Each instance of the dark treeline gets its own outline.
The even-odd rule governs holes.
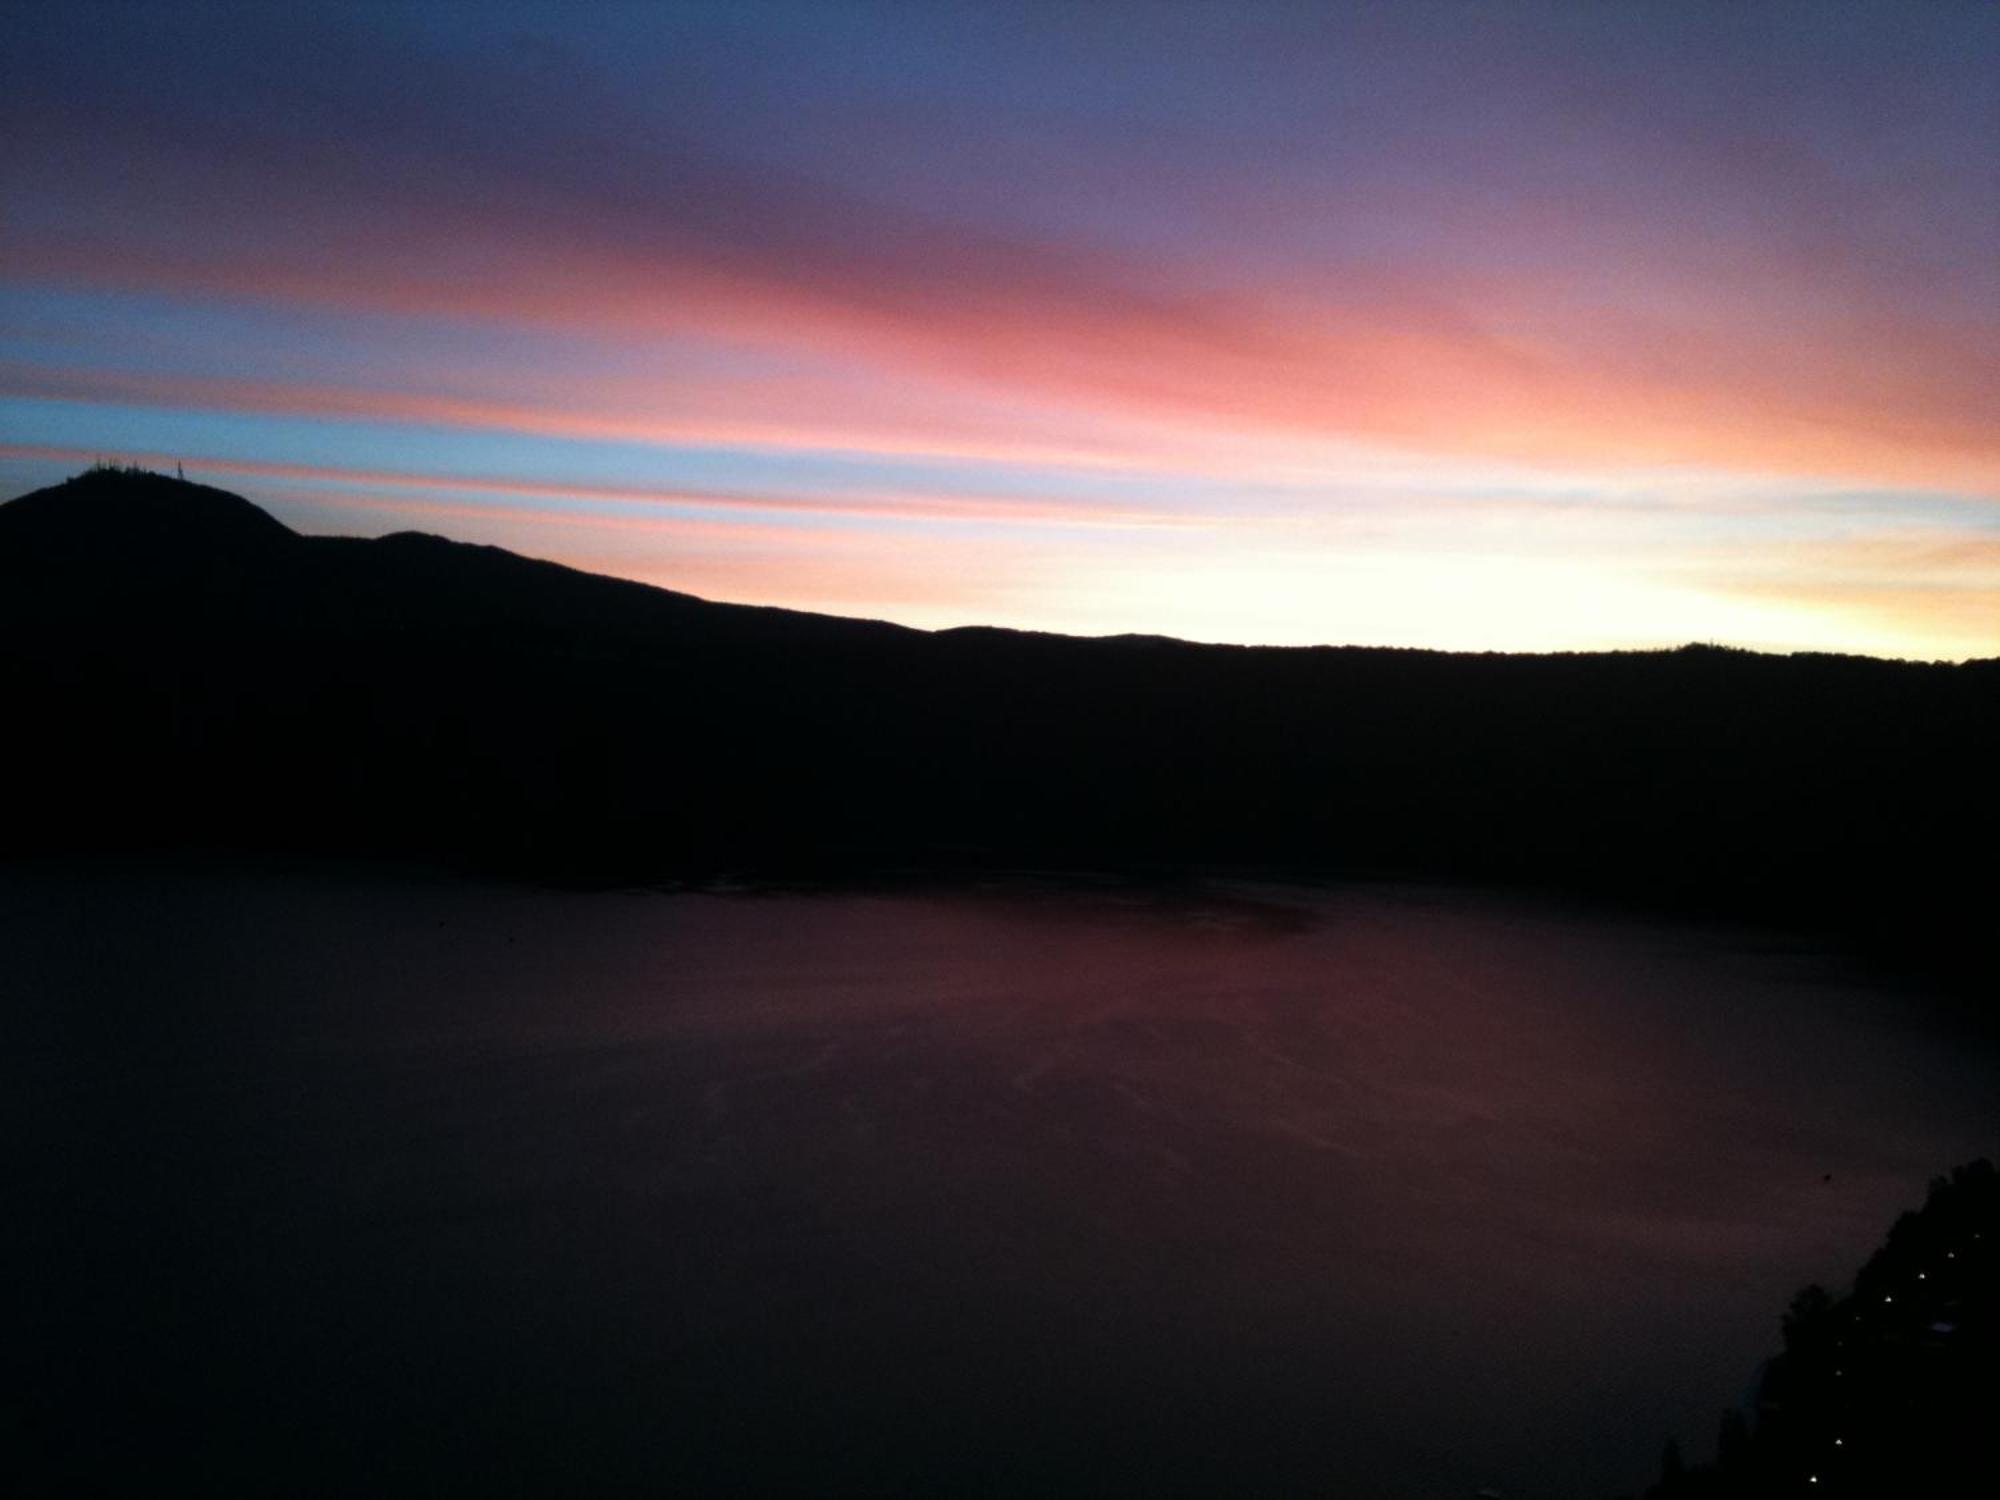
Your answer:
[[[1781,1495],[1950,1497],[1991,1493],[1993,1424],[2000,1413],[2000,1175],[1983,1159],[1933,1181],[1922,1211],[1905,1214],[1857,1277],[1851,1292],[1837,1299],[1815,1285],[1797,1295],[1782,1323],[1784,1349],[1765,1368],[1754,1414],[1725,1413],[1714,1462],[1689,1467],[1671,1443],[1649,1500],[1742,1500]]]
[[[2000,660],[1951,665],[1722,650],[1511,656],[1352,648],[1234,648],[1134,637],[1091,640],[983,629],[927,633],[879,623],[721,604],[414,533],[371,540],[300,537],[238,496],[161,476],[101,469],[0,507],[0,685],[13,722],[0,744],[11,807],[0,842],[17,849],[189,844],[441,858],[560,878],[616,880],[724,870],[824,873],[963,865],[1238,867],[1531,882],[1838,925],[1921,954],[1965,960],[1990,903],[2000,739]]]

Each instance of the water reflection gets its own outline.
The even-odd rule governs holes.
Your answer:
[[[27,1405],[30,1431],[78,1479],[124,1464],[238,1484],[443,1476],[503,1490],[662,1482],[737,1489],[783,1482],[965,1493],[1138,1492],[1600,1495],[1639,1485],[1665,1431],[1707,1431],[1772,1341],[1771,1314],[1798,1285],[1851,1267],[1938,1165],[1992,1150],[1999,1123],[1989,1054],[1911,1022],[1906,1002],[1857,985],[1825,961],[1731,938],[1438,891],[1032,887],[889,895],[555,894],[435,883],[133,868],[21,871],[8,879],[6,1076],[31,1209],[21,1232],[53,1283],[28,1347],[47,1373]]]

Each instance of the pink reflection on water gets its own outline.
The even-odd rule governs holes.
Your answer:
[[[479,1268],[479,1326],[563,1370],[604,1357],[549,1330],[595,1328],[751,1410],[777,1382],[864,1421],[922,1393],[936,1426],[1081,1422],[1080,1442],[1114,1475],[1210,1473],[1262,1492],[1339,1477],[1380,1495],[1431,1494],[1487,1482],[1577,1496],[1637,1486],[1664,1430],[1703,1434],[1775,1341],[1775,1316],[1799,1284],[1848,1275],[1933,1172],[1990,1149],[2000,1129],[1989,1054],[1917,1021],[1912,1000],[1859,986],[1829,962],[1713,930],[1657,926],[1448,891],[1230,887],[1161,892],[1085,883],[900,894],[551,893],[329,879],[138,876],[106,900],[61,907],[59,880],[36,886],[50,921],[124,930],[118,949],[190,1029],[223,1132],[208,1149],[312,1163],[291,1255],[428,1257]],[[74,981],[80,945],[10,956],[12,973]],[[653,1388],[600,1372],[614,1405]]]

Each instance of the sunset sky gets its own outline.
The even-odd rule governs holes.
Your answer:
[[[1063,4],[252,5],[12,3],[0,21],[0,498],[51,482],[97,458],[178,463],[310,532],[435,531],[716,597],[902,620],[1237,641],[1537,649],[1723,643],[1948,658],[2000,654],[2000,4]]]

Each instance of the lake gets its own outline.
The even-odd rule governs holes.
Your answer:
[[[2000,1057],[1918,1001],[1827,957],[1734,929],[1640,921],[1537,900],[1428,888],[1010,881],[929,891],[569,893],[365,871],[132,861],[0,868],[0,1071],[11,1182],[6,1239],[25,1318],[10,1339],[11,1449],[70,1489],[117,1477],[228,1494],[383,1490],[1305,1495],[1610,1497],[1648,1483],[1668,1432],[1705,1454],[1721,1408],[1745,1396],[1799,1285],[1848,1277],[1935,1173],[2000,1148]]]

